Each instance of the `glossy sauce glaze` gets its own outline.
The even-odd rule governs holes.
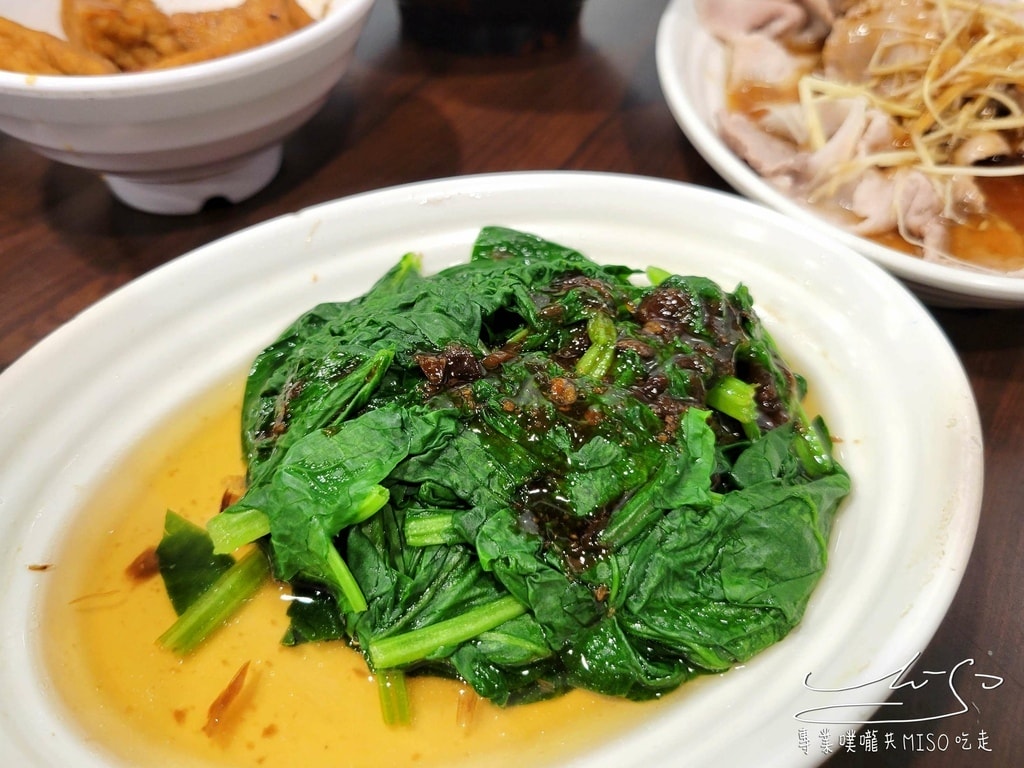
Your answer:
[[[225,487],[242,473],[238,433],[240,391],[229,385],[204,399],[197,408],[159,430],[109,478],[84,506],[74,540],[47,575],[53,578],[45,609],[45,652],[55,687],[88,739],[132,765],[304,767],[406,765],[429,766],[550,764],[596,747],[665,708],[665,702],[633,703],[577,691],[559,699],[502,710],[477,697],[456,681],[415,677],[409,683],[414,722],[405,728],[383,725],[376,687],[360,654],[338,643],[282,647],[288,591],[272,584],[193,655],[182,660],[158,647],[155,640],[176,618],[157,575],[142,579],[131,563],[160,539],[165,511],[169,508],[201,525],[217,510]],[[211,706],[247,664],[244,680],[236,695],[212,721]]]

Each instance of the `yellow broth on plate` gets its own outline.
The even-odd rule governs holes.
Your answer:
[[[361,655],[340,642],[284,647],[279,642],[287,627],[287,588],[270,585],[193,655],[182,659],[156,645],[156,639],[176,618],[158,574],[142,575],[136,559],[160,540],[165,512],[168,508],[201,525],[218,511],[225,488],[244,471],[239,439],[240,384],[223,385],[158,429],[103,480],[102,487],[86,501],[65,550],[43,577],[50,581],[45,608],[45,654],[56,689],[87,737],[136,765],[304,766],[459,765],[517,766],[556,763],[616,737],[645,718],[664,712],[664,702],[635,703],[577,691],[555,700],[501,710],[456,681],[414,677],[409,683],[414,721],[410,727],[384,725],[375,684]],[[242,685],[222,708],[214,705],[235,678]]]

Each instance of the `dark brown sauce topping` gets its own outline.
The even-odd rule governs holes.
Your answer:
[[[600,541],[600,536],[606,526],[610,511],[604,510],[590,516],[578,516],[573,511],[570,501],[559,493],[558,476],[543,476],[535,478],[521,488],[515,503],[521,524],[525,530],[536,532],[542,539],[544,549],[561,556],[571,571],[581,572],[608,553]]]
[[[451,344],[439,353],[421,353],[414,356],[415,360],[427,381],[435,389],[455,387],[483,377],[487,372],[485,366],[477,358],[473,350],[461,344]]]

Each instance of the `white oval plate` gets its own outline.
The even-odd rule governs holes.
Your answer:
[[[723,105],[726,70],[726,53],[723,46],[699,22],[694,0],[671,0],[659,24],[656,43],[656,57],[659,80],[668,105],[684,134],[709,164],[739,193],[788,215],[831,236],[899,277],[924,301],[937,306],[989,308],[1011,308],[1024,306],[1024,278],[982,273],[921,260],[856,235],[823,219],[807,207],[786,196],[767,182],[726,146],[717,132],[716,115]]]
[[[0,375],[0,617],[0,751],[11,766],[108,766],[110,760],[81,741],[50,691],[38,648],[43,577],[27,566],[53,560],[88,495],[155,426],[248,362],[294,318],[317,303],[359,295],[406,251],[421,251],[428,272],[466,258],[479,228],[492,223],[520,228],[576,248],[598,260],[705,275],[731,289],[740,281],[750,286],[760,314],[796,369],[806,375],[836,437],[838,454],[855,484],[833,533],[831,562],[799,628],[748,664],[696,688],[634,733],[578,760],[585,767],[666,765],[666,756],[688,766],[815,764],[798,745],[802,710],[841,703],[805,688],[805,677],[832,689],[857,685],[892,673],[925,648],[958,587],[975,535],[982,490],[982,444],[977,410],[964,371],[944,335],[914,297],[882,269],[790,219],[739,198],[668,181],[604,174],[549,172],[474,176],[427,182],[358,195],[279,218],[205,246],[148,274],[109,296],[51,335]],[[845,717],[864,721],[887,694],[885,682],[855,690]]]

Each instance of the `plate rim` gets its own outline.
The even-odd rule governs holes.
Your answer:
[[[328,201],[239,230],[193,250],[120,287],[49,335],[0,374],[0,392],[6,392],[17,380],[34,375],[55,351],[110,312],[116,313],[122,305],[140,301],[165,283],[170,284],[220,257],[218,252],[261,239],[266,233],[278,230],[310,233],[315,238],[320,224],[341,212],[382,203],[442,207],[450,199],[463,199],[473,206],[473,201],[497,194],[520,194],[539,188],[613,188],[618,192],[639,189],[657,191],[667,196],[705,200],[730,211],[750,215],[751,221],[782,229],[833,250],[848,251],[817,232],[800,232],[792,221],[773,211],[733,195],[681,182],[616,173],[565,171],[523,171],[464,176],[403,184]],[[982,464],[979,444],[966,471],[980,482],[965,490],[976,495],[964,501],[974,512],[960,519],[960,533],[970,540],[961,539],[957,548],[951,548],[942,564],[950,567],[934,581],[933,610],[925,610],[926,630],[917,634],[929,640],[951,603],[968,559],[980,511]],[[948,356],[944,362],[959,372],[966,422],[959,428],[980,438],[980,425],[966,376],[952,347],[925,309],[894,278],[872,262],[858,258],[843,265],[873,281],[921,322]],[[7,644],[12,638],[0,633],[0,642]],[[0,676],[4,675],[4,663],[0,658]],[[800,765],[807,765],[809,760],[801,755]],[[0,715],[6,709],[0,696]],[[652,723],[651,728],[663,728],[663,724]]]

